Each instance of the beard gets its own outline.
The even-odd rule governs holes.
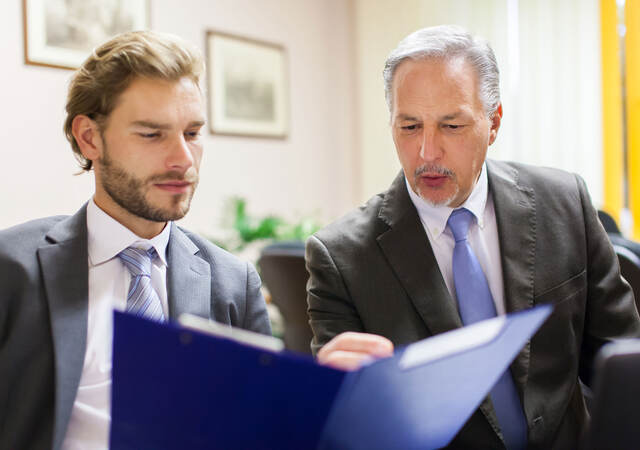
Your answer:
[[[445,167],[437,165],[424,165],[415,169],[414,174],[414,184],[416,187],[416,194],[425,201],[425,202],[434,207],[441,206],[449,206],[457,196],[459,191],[459,186],[457,183],[457,177],[454,171]],[[427,197],[426,193],[423,193],[418,182],[420,175],[426,172],[435,173],[448,177],[453,182],[454,188],[450,195],[444,198],[436,200]]]
[[[165,173],[144,178],[139,178],[126,170],[116,162],[110,158],[105,145],[103,157],[101,159],[101,183],[104,190],[118,205],[131,214],[150,221],[163,222],[181,219],[188,212],[192,198],[198,183],[198,177],[197,173],[189,175],[175,171],[169,171]],[[186,193],[174,194],[171,199],[170,207],[163,207],[152,204],[146,197],[150,186],[158,182],[169,181],[188,181],[192,183],[192,189]]]

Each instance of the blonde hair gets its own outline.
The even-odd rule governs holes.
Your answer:
[[[176,36],[146,31],[135,31],[118,35],[94,50],[77,71],[71,80],[67,97],[66,109],[67,115],[64,126],[64,132],[71,145],[75,156],[83,170],[87,171],[91,169],[92,161],[84,157],[72,133],[72,121],[78,115],[85,115],[97,122],[102,130],[110,114],[115,107],[121,93],[125,91],[134,79],[142,77],[172,81],[176,81],[184,77],[191,78],[197,86],[204,71],[203,59],[200,51]]]

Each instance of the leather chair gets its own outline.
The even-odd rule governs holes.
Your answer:
[[[597,213],[599,218],[606,232],[609,233],[621,234],[620,230],[614,218],[603,210],[598,210]]]
[[[306,284],[309,276],[306,270],[304,257],[305,245],[303,241],[288,241],[271,244],[263,249],[258,264],[262,280],[271,294],[272,301],[279,309],[284,321],[284,341],[286,349],[311,355],[310,345],[312,334],[307,313],[306,290]]]
[[[637,307],[640,311],[640,259],[631,249],[618,245],[614,245],[613,247],[618,257],[620,265],[621,273],[622,275],[632,288],[634,293]]]
[[[608,236],[611,242],[614,247],[621,247],[626,249],[632,252],[638,258],[640,258],[640,243],[626,238],[619,234],[613,233],[608,233]]]

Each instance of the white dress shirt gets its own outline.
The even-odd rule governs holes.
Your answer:
[[[158,235],[151,239],[142,239],[100,209],[92,199],[87,206],[88,250],[88,314],[87,345],[82,373],[68,428],[62,448],[66,450],[90,450],[107,449],[110,420],[110,406],[113,322],[113,309],[125,310],[131,274],[117,256],[119,252],[132,245],[146,249],[154,247],[159,257],[154,259],[152,266],[151,282],[161,301],[165,317],[168,317],[166,278],[166,249],[170,234],[170,224]]]
[[[485,274],[496,307],[497,315],[505,314],[505,309],[503,278],[497,225],[493,200],[489,194],[486,164],[483,164],[480,176],[473,190],[467,199],[459,208],[465,208],[472,212],[476,219],[471,224],[468,235],[468,240]],[[418,212],[421,221],[431,245],[442,276],[453,299],[457,303],[452,266],[453,251],[455,244],[454,237],[447,225],[447,221],[454,208],[443,206],[433,206],[425,201],[415,193],[407,181],[407,187],[410,197]]]

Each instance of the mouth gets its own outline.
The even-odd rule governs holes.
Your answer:
[[[420,183],[432,188],[441,187],[448,180],[449,176],[438,173],[424,173],[418,177]]]
[[[167,180],[169,181],[164,181],[154,184],[154,186],[162,190],[167,192],[176,194],[187,193],[191,189],[192,183],[187,181],[181,181],[177,180],[175,181]]]

